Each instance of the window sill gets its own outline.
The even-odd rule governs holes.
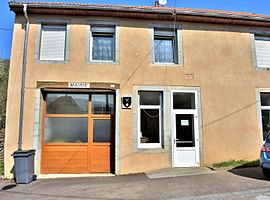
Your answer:
[[[150,63],[150,66],[154,66],[157,67],[155,66],[162,67],[183,67],[183,65],[178,63]]]
[[[169,149],[161,148],[162,147],[158,148],[137,148],[136,153],[149,154],[165,154],[169,153]]]
[[[259,71],[270,71],[270,66],[268,67],[264,67],[254,66],[254,68],[253,66],[254,70]]]
[[[38,64],[69,64],[69,60],[61,61],[47,60],[35,60],[35,63]]]
[[[97,64],[100,65],[98,64],[102,65],[100,64],[109,65],[119,65],[119,61],[86,61],[86,64],[91,64],[95,65]]]
[[[161,144],[139,144],[138,147],[138,149],[162,149],[162,148]]]

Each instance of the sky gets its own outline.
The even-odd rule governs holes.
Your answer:
[[[236,11],[253,13],[260,14],[270,15],[270,0],[167,0],[167,6],[172,7],[176,6],[177,7],[193,8],[210,9],[221,10]],[[10,58],[10,54],[12,39],[12,33],[14,18],[14,13],[9,10],[8,4],[9,0],[0,0],[0,59],[6,58]],[[138,5],[142,5],[149,6],[154,5],[155,0],[27,0],[33,2],[47,2],[45,1],[54,2],[71,2],[86,3],[103,4]],[[26,0],[20,0],[25,2]],[[15,1],[21,1],[17,0]]]

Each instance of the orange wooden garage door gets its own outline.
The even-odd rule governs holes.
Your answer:
[[[113,172],[114,162],[114,101],[114,94],[110,93],[95,93],[89,94],[67,93],[48,93],[43,96],[45,96],[44,101],[42,145],[41,166],[41,173],[81,173],[104,172]]]

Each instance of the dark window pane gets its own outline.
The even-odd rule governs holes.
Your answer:
[[[261,106],[270,106],[270,93],[265,92],[261,92],[263,93],[260,93],[261,102]]]
[[[93,38],[93,43],[92,56],[92,60],[102,60],[113,61],[114,59],[113,60],[114,51],[114,47],[113,36],[98,36],[94,35]]]
[[[139,142],[144,143],[158,143],[160,142],[159,133],[159,116],[160,118],[159,110],[157,109],[141,109],[140,111],[141,117],[140,121],[141,127],[141,131],[142,135],[140,139],[141,141]]]
[[[86,118],[46,118],[45,121],[45,136],[44,134],[45,139],[45,143],[56,143],[54,142],[61,143],[85,143],[87,142],[88,134],[88,119]]]
[[[154,45],[155,43],[155,62],[173,63],[174,63],[174,54],[173,39],[171,38],[172,39],[159,38],[155,38]]]
[[[88,112],[88,103],[89,95],[83,94],[47,94],[46,104],[46,112],[49,114],[87,114]]]
[[[195,109],[195,94],[193,93],[174,93],[173,96],[173,109]]]
[[[264,141],[267,134],[270,130],[270,110],[263,110],[261,111],[262,115],[262,121],[263,135],[263,139]]]
[[[95,114],[113,114],[114,112],[114,95],[112,94],[93,94],[92,97],[92,112]]]
[[[269,134],[267,134],[266,138],[265,136],[265,141],[269,143],[270,143],[270,132]]]
[[[109,119],[105,120],[105,119],[100,120],[94,119],[93,130],[93,142],[110,142],[111,140],[111,120]]]
[[[160,105],[161,92],[160,92],[144,91],[143,92],[139,92],[140,98],[140,105]]]
[[[194,128],[193,115],[191,114],[177,114],[176,117],[176,146],[179,147],[193,147],[195,146],[194,139]]]

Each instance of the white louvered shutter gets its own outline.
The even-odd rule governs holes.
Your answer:
[[[270,68],[270,37],[256,36],[255,37],[255,44],[256,54],[257,66],[263,68]]]
[[[41,42],[40,51],[40,60],[62,61],[66,60],[65,59],[65,55],[66,37],[66,26],[52,25],[43,25],[42,28]]]

